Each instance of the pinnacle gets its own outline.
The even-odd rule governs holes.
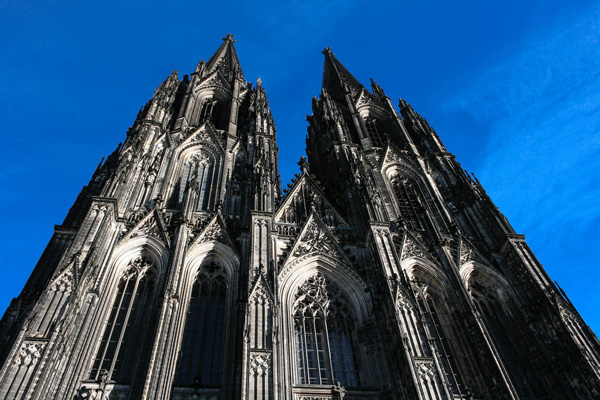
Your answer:
[[[345,84],[346,84],[355,89],[361,90],[364,89],[363,85],[353,76],[335,56],[330,47],[325,47],[322,52],[325,56],[323,75],[323,87],[326,87],[330,89],[339,87],[343,88]]]
[[[226,37],[222,39],[225,42],[230,42],[232,43],[237,41],[233,38],[233,34],[229,33],[227,33]]]
[[[242,71],[234,44],[236,41],[231,33],[228,33],[222,40],[224,41],[206,64],[207,65],[206,70],[209,74],[218,69],[225,75],[228,75],[234,72],[239,73],[243,79]]]

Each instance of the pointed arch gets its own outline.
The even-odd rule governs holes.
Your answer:
[[[148,360],[147,355],[153,339],[156,322],[155,307],[168,260],[168,252],[164,243],[154,237],[148,236],[139,236],[126,240],[118,245],[109,266],[107,274],[104,278],[105,286],[100,288],[101,294],[98,324],[101,328],[98,334],[98,342],[88,378],[98,381],[106,379],[123,384],[133,384],[135,375],[146,368]]]
[[[490,267],[470,260],[460,267],[460,275],[481,316],[487,332],[494,344],[517,392],[524,397],[535,397],[543,395],[536,388],[544,387],[539,382],[529,355],[530,350],[522,338],[529,336],[523,333],[524,325],[523,315],[518,298],[503,275]]]
[[[216,395],[222,389],[227,381],[228,368],[222,360],[227,359],[234,338],[230,335],[235,316],[235,303],[239,270],[239,258],[235,250],[228,245],[212,240],[203,242],[196,243],[186,252],[180,279],[179,295],[184,305],[182,309],[185,313],[183,317],[179,353],[175,374],[173,391],[178,392],[194,385],[212,390]]]
[[[438,359],[445,381],[453,395],[460,395],[464,389],[464,383],[463,378],[456,355],[459,347],[454,322],[455,318],[449,306],[455,300],[449,297],[453,291],[441,267],[427,260],[410,258],[400,264],[410,280],[413,292],[416,299],[417,307],[423,319],[425,331]]]
[[[330,385],[339,380],[349,387],[356,387],[368,380],[361,377],[367,373],[362,368],[367,357],[359,345],[358,334],[364,323],[371,318],[372,306],[371,300],[366,290],[366,285],[348,266],[318,253],[306,258],[279,281],[279,297],[281,301],[284,342],[283,356],[295,361],[293,365],[286,365],[287,371],[286,375],[290,386],[294,384],[307,384]]]
[[[211,211],[216,205],[218,192],[213,189],[219,187],[222,177],[223,150],[215,138],[210,127],[205,125],[200,129],[191,135],[189,141],[184,142],[175,152],[167,174],[169,182],[175,182],[170,187],[166,188],[165,198],[168,199],[168,208],[178,208],[182,206],[187,188],[191,186],[197,189],[198,194],[192,207],[196,211]]]

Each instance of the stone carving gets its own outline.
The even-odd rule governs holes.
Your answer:
[[[263,280],[259,278],[257,285],[251,295],[249,302],[251,304],[271,304],[271,297],[268,290],[263,283]]]
[[[130,262],[122,277],[123,280],[127,280],[135,276],[143,274],[151,267],[153,266],[153,261],[149,258],[143,256],[139,256],[131,261]]]
[[[52,291],[71,292],[73,288],[74,284],[74,278],[73,271],[70,269],[65,271],[51,284],[50,289]]]
[[[425,253],[419,245],[408,236],[407,235],[404,245],[401,258],[403,260],[410,257],[416,257],[427,258]]]
[[[267,353],[262,354],[252,354],[250,358],[250,372],[255,375],[262,376],[266,375],[270,372],[271,366],[271,355]]]
[[[332,388],[333,395],[333,399],[339,400],[343,400],[346,394],[346,389],[341,385],[339,381],[337,381],[335,385]]]
[[[131,237],[143,236],[145,235],[154,237],[162,240],[161,233],[160,229],[156,220],[152,217],[150,217],[139,226],[132,232]]]
[[[433,360],[416,360],[416,370],[418,375],[421,380],[425,381],[434,378],[436,374],[434,365]]]
[[[307,316],[313,316],[319,314],[324,317],[328,316],[330,312],[336,311],[343,315],[347,314],[348,312],[343,295],[338,286],[332,283],[319,272],[306,280],[299,288],[296,297],[294,312],[296,316],[304,315]]]
[[[226,232],[218,221],[214,220],[212,224],[208,226],[200,242],[215,241],[226,243],[228,242],[227,238],[228,236]]]
[[[402,287],[399,287],[397,291],[396,302],[396,307],[398,311],[404,310],[405,311],[411,311],[415,308],[414,307],[413,301],[409,298]]]
[[[295,250],[294,256],[298,257],[311,252],[320,252],[328,254],[335,253],[336,249],[327,233],[323,227],[313,220],[310,223],[301,239],[299,244]]]
[[[38,342],[33,343],[29,342],[24,342],[21,346],[20,350],[16,357],[15,356],[14,363],[17,365],[33,366],[38,362],[44,349],[46,344]]]

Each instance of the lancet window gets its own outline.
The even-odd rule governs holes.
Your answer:
[[[187,313],[185,329],[176,381],[179,386],[196,385],[203,387],[218,387],[220,383],[220,376],[226,308],[226,300],[228,285],[228,279],[220,265],[212,263],[202,267],[194,283]]]
[[[178,203],[182,202],[187,188],[191,185],[197,188],[197,192],[198,194],[195,206],[195,210],[208,210],[210,207],[210,186],[213,176],[214,169],[210,158],[204,154],[200,154],[194,156],[186,163],[181,180],[182,184],[179,186]]]
[[[208,97],[203,99],[201,105],[199,115],[199,122],[200,124],[204,122],[209,121],[215,123],[215,118],[218,114],[219,104],[218,100],[212,98],[212,97]]]
[[[385,148],[388,143],[388,139],[385,132],[382,131],[380,123],[376,119],[368,116],[365,120],[365,124],[370,138],[371,138],[372,144],[375,147]]]
[[[319,273],[306,281],[298,290],[293,311],[295,352],[297,378],[297,382],[301,384],[332,384],[338,381],[345,387],[355,387],[360,385],[355,340],[354,318],[340,289]]]
[[[152,309],[151,303],[153,298],[156,279],[156,272],[150,259],[143,257],[139,257],[131,261],[119,282],[116,296],[110,310],[110,314],[102,336],[100,347],[95,358],[90,376],[91,379],[98,380],[101,375],[106,375],[110,380],[121,383],[129,383],[133,377],[133,373],[140,355],[140,340],[148,330],[148,310]]]
[[[396,196],[401,218],[409,229],[419,230],[423,230],[423,225],[420,218],[423,210],[422,206],[419,202],[417,192],[414,183],[407,179],[400,176],[395,176],[392,180],[393,189]]]
[[[412,286],[416,296],[418,307],[423,317],[426,332],[430,342],[439,356],[439,360],[442,371],[453,395],[461,395],[461,391],[464,385],[458,367],[451,343],[452,331],[446,309],[442,303],[432,297],[429,291],[429,286],[418,281],[414,281]]]
[[[529,375],[527,370],[533,370],[527,358],[526,350],[523,349],[519,350],[519,341],[515,338],[514,333],[518,332],[520,326],[526,324],[522,321],[515,321],[514,318],[519,312],[517,309],[512,317],[506,308],[507,304],[498,298],[492,289],[486,287],[476,282],[472,281],[470,284],[470,291],[483,317],[488,330],[492,337],[496,346],[500,352],[501,358],[511,377],[511,380],[519,394],[526,397],[534,397],[539,394],[535,393],[534,388],[535,377]]]

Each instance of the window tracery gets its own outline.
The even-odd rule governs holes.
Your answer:
[[[182,184],[179,185],[178,203],[181,204],[185,194],[186,189],[190,186],[197,190],[198,194],[197,200],[194,208],[197,210],[208,210],[210,203],[210,191],[209,191],[214,169],[212,161],[206,154],[200,153],[202,154],[196,154],[185,164],[181,180]]]
[[[365,119],[365,123],[367,130],[368,134],[372,141],[372,145],[375,147],[385,148],[388,143],[388,139],[386,133],[382,131],[381,126],[377,119],[372,117],[368,117]]]
[[[349,387],[359,386],[360,382],[357,367],[354,333],[354,319],[349,309],[347,302],[340,289],[325,278],[321,273],[317,273],[306,281],[298,290],[293,310],[294,322],[294,338],[296,354],[296,367],[298,384],[332,384],[338,381],[343,385]]]
[[[409,229],[418,230],[423,230],[423,225],[419,216],[423,213],[423,207],[419,201],[417,192],[414,184],[410,180],[399,175],[395,175],[391,181],[396,196],[401,218]]]
[[[214,262],[204,266],[198,274],[193,286],[187,315],[179,365],[176,377],[177,384],[183,386],[196,384],[202,387],[218,387],[220,383],[220,370],[226,308],[226,299],[228,287],[228,279],[222,267]]]
[[[131,261],[121,277],[117,291],[101,341],[100,347],[95,358],[90,376],[91,379],[98,380],[104,373],[113,381],[126,383],[130,381],[140,355],[139,346],[135,344],[147,332],[149,318],[147,318],[146,311],[152,309],[151,305],[156,279],[156,272],[151,259],[141,256]]]

